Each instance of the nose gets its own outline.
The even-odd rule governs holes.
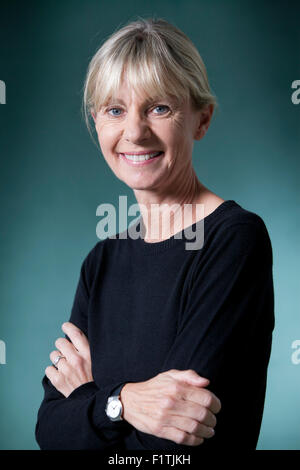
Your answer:
[[[151,135],[151,131],[148,124],[146,120],[140,113],[135,110],[129,111],[124,122],[124,130],[123,135],[126,141],[136,144],[140,144],[149,139]]]

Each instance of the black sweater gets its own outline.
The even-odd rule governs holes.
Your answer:
[[[131,450],[146,449],[170,451],[181,450],[188,452],[191,447],[182,445],[138,431],[126,421],[111,422],[105,413],[106,402],[113,389],[122,383],[144,381],[170,369],[192,369],[210,381],[209,389],[221,399],[222,409],[218,415],[215,435],[196,448],[200,453],[203,449],[240,448],[255,449],[259,434],[264,404],[267,372],[274,325],[274,301],[272,267],[272,247],[266,227],[260,216],[244,209],[233,200],[227,200],[204,219],[204,243],[203,248],[187,250],[185,231],[180,232],[182,239],[174,237],[157,243],[147,243],[142,239],[123,238],[119,235],[98,242],[84,260],[69,321],[79,327],[88,337],[91,350],[93,382],[81,385],[66,398],[54,388],[45,375],[42,381],[45,395],[39,410],[35,436],[41,449],[68,449]],[[199,222],[192,226],[193,231],[200,227]]]

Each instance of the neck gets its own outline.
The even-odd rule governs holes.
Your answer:
[[[139,205],[143,224],[145,229],[145,235],[144,240],[150,243],[162,241],[169,238],[199,220],[204,216],[202,209],[204,210],[204,200],[208,190],[199,181],[193,167],[188,176],[180,182],[180,186],[165,187],[163,192],[155,190],[134,190],[135,196]]]

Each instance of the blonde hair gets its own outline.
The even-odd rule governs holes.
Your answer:
[[[130,85],[137,93],[141,93],[150,98],[157,97],[175,97],[179,102],[190,98],[192,105],[195,109],[201,109],[211,104],[217,106],[217,99],[212,93],[208,81],[206,68],[198,51],[190,39],[178,28],[162,19],[151,18],[147,19],[140,18],[136,21],[131,22],[112,34],[97,51],[90,61],[85,79],[83,99],[83,112],[87,126],[90,132],[89,120],[91,112],[95,112],[108,103],[118,91],[124,72]]]

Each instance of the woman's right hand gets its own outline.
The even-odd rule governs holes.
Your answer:
[[[128,383],[122,388],[120,398],[123,405],[123,418],[138,430],[161,438],[168,439],[178,444],[193,446],[201,445],[205,438],[213,437],[216,423],[215,415],[221,410],[220,400],[211,392],[205,389],[209,384],[209,380],[200,376],[194,370],[177,370],[173,369],[159,374],[153,378],[144,382]]]

